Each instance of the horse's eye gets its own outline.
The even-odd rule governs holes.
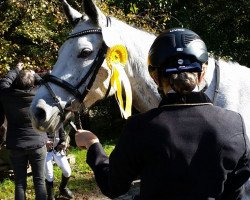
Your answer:
[[[83,50],[79,53],[78,58],[85,58],[89,56],[93,51],[92,50],[88,48],[83,48],[85,49],[81,49]]]

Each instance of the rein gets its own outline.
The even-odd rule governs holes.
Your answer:
[[[218,65],[218,61],[215,60],[215,67],[216,81],[215,85],[214,94],[211,100],[213,104],[214,105],[215,105],[217,98],[218,94],[219,94],[220,78],[220,66]],[[202,84],[204,85],[203,88],[202,87],[201,91],[204,92],[207,90],[208,86],[206,82]]]
[[[215,61],[216,78],[216,82],[214,94],[213,98],[212,100],[214,106],[219,92],[220,78],[220,68],[217,61]]]
[[[104,41],[101,47],[98,52],[89,70],[80,82],[75,86],[74,86],[66,81],[59,78],[53,75],[49,74],[45,75],[41,84],[42,84],[47,88],[55,103],[58,108],[59,108],[61,117],[62,117],[62,122],[65,118],[65,114],[64,110],[61,105],[59,100],[55,93],[49,84],[50,83],[52,83],[64,89],[76,97],[81,102],[82,102],[90,90],[92,86],[98,72],[101,66],[101,65],[105,59],[108,48]],[[102,30],[100,29],[91,29],[83,31],[72,34],[69,35],[67,39],[78,37],[85,35],[92,34],[102,34]],[[107,26],[111,25],[111,20],[108,16],[107,19]],[[84,85],[84,89],[82,93],[79,90],[79,88]],[[87,85],[85,83],[88,79],[90,76],[90,79]],[[106,94],[105,97],[108,96],[109,90],[111,89],[108,89]]]

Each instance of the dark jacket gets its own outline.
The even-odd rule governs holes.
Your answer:
[[[5,118],[3,106],[0,101],[0,126],[2,126],[4,122]]]
[[[35,149],[44,146],[46,141],[46,134],[35,131],[32,127],[31,121],[29,117],[29,107],[35,94],[36,89],[32,88],[29,90],[24,90],[14,89],[12,86],[14,81],[19,73],[19,69],[14,69],[9,72],[5,77],[0,80],[0,103],[2,104],[4,112],[3,114],[7,117],[7,128],[6,147],[9,149]]]
[[[57,152],[58,150],[58,146],[64,142],[66,142],[66,133],[64,128],[63,127],[62,125],[58,130],[58,132],[56,133],[47,133],[47,136],[49,140],[54,142],[53,147],[53,149],[49,149],[49,151],[53,150],[54,148]]]
[[[193,93],[190,95],[182,97],[177,94],[169,94],[167,98],[163,99],[159,107],[145,113],[133,116],[128,120],[123,133],[117,145],[111,155],[109,160],[99,143],[94,144],[89,148],[87,156],[87,162],[93,170],[98,184],[104,194],[112,198],[127,192],[130,186],[131,182],[139,176],[141,180],[141,189],[140,200],[233,200],[240,199],[242,186],[248,179],[250,175],[250,167],[249,142],[245,133],[244,124],[241,116],[237,113],[220,108],[212,105],[207,97],[201,93]]]
[[[1,103],[0,101],[0,150],[5,143],[6,139],[6,127],[4,123],[5,119],[3,107]]]

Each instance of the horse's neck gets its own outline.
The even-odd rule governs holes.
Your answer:
[[[156,85],[150,76],[148,72],[147,66],[147,62],[148,52],[155,38],[155,36],[146,32],[140,30],[132,27],[118,20],[114,19],[118,31],[122,40],[126,46],[129,54],[129,61],[127,66],[125,70],[130,80],[131,85],[133,93],[133,106],[141,112],[143,112],[158,106],[160,99],[160,97],[157,91],[157,87]]]

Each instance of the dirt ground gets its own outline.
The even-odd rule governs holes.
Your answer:
[[[100,190],[96,190],[96,191],[92,193],[87,195],[76,193],[74,193],[74,199],[72,200],[109,200],[111,199],[101,194]],[[129,191],[125,194],[117,198],[113,199],[114,200],[132,200],[135,195],[139,194],[139,181],[134,181]],[[56,198],[56,200],[66,200],[63,198]]]
[[[74,200],[109,200],[109,198],[105,197],[105,196],[98,192],[99,193],[94,193],[89,195],[79,194],[74,194]]]

